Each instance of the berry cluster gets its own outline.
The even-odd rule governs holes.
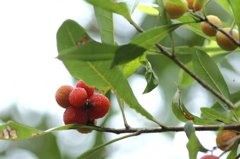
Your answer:
[[[96,125],[97,121],[96,119],[104,117],[107,113],[109,111],[110,105],[108,98],[101,94],[98,94],[94,93],[94,87],[89,87],[81,80],[76,83],[76,88],[73,87],[68,85],[64,85],[60,87],[57,91],[55,95],[56,102],[62,107],[66,109],[63,115],[63,120],[65,124],[73,124],[92,125]],[[93,130],[82,128],[76,130],[82,133],[88,133],[92,131]]]
[[[213,37],[215,36],[216,38],[217,43],[222,49],[227,51],[231,51],[235,50],[238,46],[233,43],[227,36],[220,31],[218,31],[206,22],[201,22],[200,26],[203,33],[208,36]],[[181,0],[185,6],[185,7],[180,6],[168,0],[167,0],[164,7],[165,7],[165,9],[171,19],[175,19],[180,17],[188,10],[185,8],[195,11],[193,12],[201,10],[201,7],[199,3],[197,1],[194,5],[194,0]],[[207,15],[209,16],[206,16],[207,21],[213,24],[214,24],[220,28],[225,32],[230,34],[235,40],[239,41],[239,36],[238,32],[234,29],[230,28],[221,28],[223,27],[221,20],[216,16],[212,15]],[[204,1],[206,4],[206,0]]]

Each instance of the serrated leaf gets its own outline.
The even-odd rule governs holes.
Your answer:
[[[108,145],[120,140],[130,137],[138,135],[139,134],[134,133],[133,134],[127,135],[113,140],[106,143],[93,148],[85,152],[78,157],[76,158],[79,159],[85,159],[87,158],[94,153],[100,149]]]
[[[240,11],[239,13],[240,7],[240,1],[238,0],[233,0],[229,1],[231,2],[232,9],[234,14],[234,19],[238,27],[238,32],[240,36]],[[229,4],[228,7],[230,8]]]
[[[173,97],[172,102],[172,110],[174,114],[177,119],[183,122],[188,122],[186,121],[191,120],[195,123],[193,124],[200,125],[216,125],[219,123],[210,120],[204,119],[202,119],[192,114],[188,111],[184,105],[181,100],[180,93],[180,91],[178,90]]]
[[[194,71],[198,76],[211,86],[211,87],[217,91],[226,98],[231,101],[231,98],[229,90],[227,85],[218,67],[214,61],[204,52],[196,49],[196,50],[193,56],[193,62],[192,60]],[[218,99],[217,99],[220,104],[227,110],[230,110],[230,108],[224,103]]]
[[[130,11],[129,11],[127,6],[126,3],[121,2],[119,3],[114,2],[116,1],[110,0],[85,0],[89,3],[93,5],[104,9],[121,15],[130,21],[132,21],[130,13]]]
[[[113,13],[109,11],[99,7],[95,6],[94,5],[94,9],[96,20],[97,18],[98,26],[100,31],[101,39],[102,43],[114,45],[114,32],[113,17]]]
[[[168,25],[162,26],[148,30],[134,37],[132,41],[127,45],[121,46],[116,53],[112,66],[114,66],[126,63],[142,55],[146,50],[150,48],[155,44],[168,35],[169,33],[170,32],[182,25],[183,24],[175,24],[173,25]]]
[[[153,70],[151,64],[148,60],[146,60],[145,69],[146,67],[145,78],[147,82],[147,85],[143,93],[143,94],[151,92],[152,90],[158,86],[158,78],[154,71]]]
[[[146,4],[141,4],[137,6],[137,9],[149,15],[155,15],[155,16],[159,15],[159,12],[157,8],[158,8],[158,6],[154,4],[148,4],[150,3]]]
[[[56,131],[72,129],[83,128],[93,128],[85,125],[73,124],[71,124],[62,126],[54,128],[49,129],[44,131],[35,129],[25,125],[12,121],[8,121],[8,122],[1,125],[0,126],[0,140],[7,140],[12,141],[23,140],[32,138],[47,134],[48,133]]]
[[[99,61],[90,61],[68,60],[63,60],[64,64],[72,76],[78,79],[82,79],[89,86],[94,86],[101,91],[107,88],[111,89],[130,107],[150,120],[155,122],[160,125],[160,123],[148,112],[139,104],[136,98],[133,93],[131,88],[126,78],[123,74],[119,67],[114,67],[113,69],[109,69],[112,62],[111,60]],[[75,22],[71,20],[67,20],[62,24],[57,33],[57,38],[58,50],[60,54],[64,50],[76,46],[76,41],[79,41],[79,35],[86,34],[84,29]]]
[[[201,110],[202,114],[207,118],[210,119],[223,121],[225,123],[229,123],[236,124],[237,122],[230,119],[228,119],[230,118],[222,114],[211,108],[202,107]]]
[[[185,124],[184,129],[184,130],[189,140],[187,144],[187,146],[189,154],[189,158],[192,159],[196,159],[196,158],[198,151],[205,152],[206,152],[209,150],[202,146],[202,145],[197,137],[195,133],[195,128],[193,126],[193,122],[191,121],[189,121]]]

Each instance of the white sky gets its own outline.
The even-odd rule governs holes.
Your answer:
[[[93,13],[90,5],[85,5],[85,2],[81,0],[20,0],[9,0],[7,1],[0,1],[0,16],[1,20],[0,31],[0,75],[1,79],[0,86],[1,89],[0,94],[1,98],[0,103],[0,113],[13,102],[16,101],[20,112],[24,113],[24,109],[32,109],[44,113],[52,114],[58,116],[48,125],[52,126],[61,125],[62,121],[60,122],[55,120],[61,120],[63,109],[57,106],[54,98],[57,88],[64,84],[72,85],[71,78],[69,74],[61,62],[54,58],[57,56],[56,39],[56,34],[57,30],[64,20],[69,19],[77,20],[85,28],[92,19]],[[184,133],[178,133],[172,141],[164,134],[146,134],[121,141],[112,145],[114,151],[108,159],[118,159],[147,158],[156,159],[160,158],[165,159],[185,159],[189,157],[185,147],[187,139]],[[143,106],[154,105],[148,103],[153,100],[155,104],[164,105],[163,101],[159,97],[160,89],[154,91],[150,94],[142,96],[141,93],[144,89],[145,83],[144,78],[140,78],[131,84],[136,95]],[[206,147],[210,148],[216,144],[213,139],[216,136],[212,133],[197,133]],[[139,121],[129,117],[129,122],[136,126],[144,126]],[[117,25],[116,30],[130,25],[125,21],[121,20],[121,25]],[[150,113],[157,114],[155,107],[145,107]],[[69,143],[68,137],[59,139],[59,142],[65,143]],[[117,115],[109,125],[114,124],[121,116]],[[8,159],[14,159],[16,156],[9,152]],[[109,134],[109,138],[113,139],[120,136]],[[26,150],[22,150],[17,153],[27,154]],[[66,133],[61,132],[56,135],[60,137]],[[140,12],[133,14],[137,18]],[[37,157],[30,155],[29,159]],[[22,123],[28,125],[29,121]],[[71,130],[67,134],[73,133]],[[4,143],[0,140],[0,145]],[[221,152],[216,151],[216,155]],[[70,152],[77,155],[76,152]]]

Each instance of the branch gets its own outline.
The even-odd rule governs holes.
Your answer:
[[[159,127],[147,128],[131,128],[125,129],[127,128],[119,129],[111,128],[95,126],[92,126],[91,129],[94,130],[101,132],[106,132],[118,134],[127,133],[134,133],[136,132],[140,134],[143,133],[153,133],[170,132],[179,132],[184,131],[184,127],[183,126],[179,126],[173,127],[175,126],[170,126],[163,128]],[[195,130],[198,131],[216,131],[222,128],[225,130],[239,130],[240,128],[240,124],[235,124],[231,125],[219,125],[201,126],[194,126]],[[76,129],[76,127],[73,128]]]

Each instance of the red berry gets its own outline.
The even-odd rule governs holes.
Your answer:
[[[219,157],[211,155],[206,155],[200,158],[201,159],[219,159]]]
[[[69,97],[69,95],[74,88],[72,86],[66,85],[64,85],[60,87],[56,92],[55,97],[56,101],[61,107],[66,108],[70,106]]]
[[[64,123],[67,125],[68,124],[80,124],[85,125],[87,123],[88,119],[87,113],[85,109],[82,107],[78,108],[80,107],[77,107],[71,106],[67,108],[64,113],[63,116]]]
[[[93,94],[89,99],[88,105],[89,107],[88,114],[89,118],[94,119],[96,119],[104,117],[109,110],[110,106],[110,102],[109,102],[108,98],[101,94]]]
[[[76,87],[79,88],[77,87],[84,88],[85,89],[88,95],[88,97],[92,96],[94,92],[94,87],[89,87],[81,80],[77,82]]]
[[[76,88],[70,93],[69,98],[69,100],[71,104],[72,105],[76,107],[80,107],[82,106],[86,103],[87,99],[87,91],[86,93],[85,89],[81,88]]]

